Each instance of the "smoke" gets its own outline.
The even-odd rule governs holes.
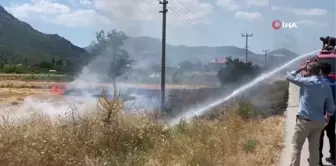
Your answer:
[[[0,117],[3,117],[0,120],[0,124],[4,124],[7,122],[14,124],[29,123],[30,120],[35,119],[39,116],[56,123],[68,117],[70,113],[75,112],[79,116],[86,115],[84,114],[93,113],[89,111],[95,110],[96,104],[96,100],[90,97],[76,97],[78,98],[70,97],[65,97],[59,98],[61,97],[43,96],[30,96],[25,98],[22,104],[14,106],[12,105],[5,105],[0,112]]]
[[[276,31],[275,33],[274,31],[273,49],[279,49],[284,48],[294,52],[299,52],[300,45],[297,39],[297,35],[296,35],[295,31]]]
[[[100,83],[105,81],[103,80],[107,80],[109,79],[108,74],[109,73],[111,68],[111,64],[110,57],[108,57],[108,55],[103,54],[105,55],[99,55],[94,58],[89,64],[82,69],[81,73],[79,73],[77,77],[77,78],[70,84],[74,86],[81,87],[82,83],[86,83],[84,84],[91,83]]]

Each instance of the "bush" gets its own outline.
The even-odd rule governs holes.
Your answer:
[[[262,115],[262,113],[258,110],[257,109],[254,105],[247,100],[243,99],[238,103],[237,109],[235,111],[236,114],[244,119],[249,119],[257,117],[260,115]]]
[[[248,140],[245,145],[244,148],[246,152],[253,152],[257,147],[257,140]]]
[[[16,70],[16,66],[12,65],[4,65],[2,70],[4,71],[2,72],[9,73],[14,73]]]

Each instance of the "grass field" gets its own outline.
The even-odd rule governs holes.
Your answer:
[[[69,85],[70,82],[66,82],[44,81],[31,81],[11,80],[2,80],[4,81],[0,81],[0,88],[22,88],[43,89],[49,89],[56,84],[63,85]],[[117,83],[117,86],[129,87],[132,88],[147,89],[160,90],[160,84],[141,84],[121,83]],[[208,88],[212,88],[211,86],[201,85],[175,85],[167,84],[165,89],[197,89]],[[89,84],[83,84],[83,87],[87,86],[88,87],[113,87],[113,83],[91,83]]]
[[[72,81],[74,77],[70,75],[52,74],[53,73],[49,74],[10,74],[0,73],[0,81],[6,80],[10,80],[27,81]]]
[[[52,165],[56,166],[61,165],[144,165],[202,165],[206,166],[210,165],[255,166],[267,166],[276,165],[282,146],[282,139],[283,135],[282,131],[283,121],[283,117],[273,117],[266,119],[244,119],[238,115],[231,115],[219,121],[212,121],[202,120],[188,124],[181,124],[168,130],[164,130],[163,126],[156,123],[148,117],[141,117],[121,116],[107,124],[103,123],[98,119],[84,119],[74,122],[65,122],[61,125],[54,125],[45,120],[38,119],[30,124],[23,125],[19,127],[7,126],[0,129],[0,136],[1,140],[0,147],[0,164],[9,166],[20,165],[33,166]]]
[[[62,77],[67,76],[64,74],[52,74],[54,73],[48,74],[15,74],[7,73],[9,74],[5,73],[0,73],[0,77],[26,77],[34,75],[35,76],[43,76],[48,75]]]
[[[56,124],[50,121],[42,115],[36,115],[32,121],[18,125],[9,125],[10,122],[0,126],[0,165],[13,166],[23,165],[28,166],[70,166],[74,165],[89,166],[121,165],[126,166],[182,166],[186,165],[195,166],[221,166],[225,165],[234,166],[276,166],[282,149],[283,137],[283,127],[284,117],[279,115],[264,117],[258,115],[258,110],[244,99],[224,108],[219,107],[215,118],[201,118],[188,123],[182,122],[176,126],[168,129],[150,114],[130,114],[120,110],[120,101],[111,102],[100,111],[92,111],[93,115],[82,116],[70,115],[68,119]],[[0,95],[4,96],[0,102],[13,102],[8,99],[21,101],[28,95],[49,93],[47,90],[34,88],[38,86],[43,87],[49,86],[53,83],[16,81],[7,86],[0,87]],[[280,104],[272,102],[275,106]],[[285,101],[276,99],[279,102]]]

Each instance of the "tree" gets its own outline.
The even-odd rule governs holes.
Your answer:
[[[230,57],[227,58],[226,66],[225,68],[223,67],[219,70],[218,75],[220,81],[222,85],[226,85],[231,84],[239,85],[256,77],[261,71],[260,67],[252,64],[251,62],[245,63],[241,61],[238,58],[234,59]]]
[[[189,61],[183,61],[180,63],[179,64],[180,69],[185,70],[192,70],[193,68],[193,64]]]
[[[62,59],[58,59],[55,64],[56,66],[61,67],[63,66],[63,60]]]
[[[66,66],[69,67],[73,66],[72,65],[72,62],[69,60],[66,61]]]
[[[113,30],[107,33],[107,35],[102,29],[101,31],[96,33],[96,40],[98,41],[93,41],[90,47],[91,47],[92,53],[97,56],[98,55],[104,57],[102,61],[102,63],[108,63],[108,66],[107,73],[113,80],[117,77],[120,76],[129,69],[132,61],[129,59],[129,55],[127,51],[123,48],[124,42],[127,38],[126,34],[124,32],[113,29]],[[103,72],[107,72],[105,71],[100,71]]]
[[[26,58],[24,58],[24,62],[23,63],[26,68],[28,65],[28,59]]]
[[[199,71],[203,71],[204,69],[202,62],[199,60],[197,62],[193,64],[193,70]]]
[[[55,66],[56,61],[55,58],[52,58],[51,61],[51,65],[54,66]]]
[[[175,70],[177,71],[173,72],[172,76],[172,80],[173,84],[180,84],[183,76],[183,72],[182,71],[178,69],[179,70]]]
[[[41,61],[39,65],[39,68],[46,69],[51,69],[52,67],[51,63],[47,61]]]

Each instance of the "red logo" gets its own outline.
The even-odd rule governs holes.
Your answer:
[[[272,23],[272,25],[273,29],[278,30],[282,27],[282,22],[279,20],[274,20]]]

